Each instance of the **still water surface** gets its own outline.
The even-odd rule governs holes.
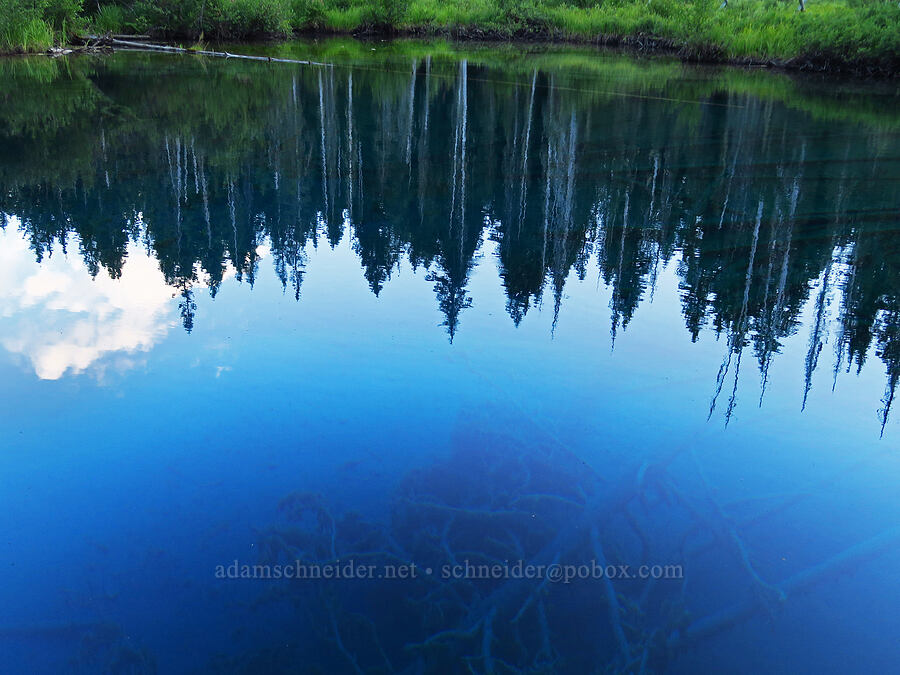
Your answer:
[[[316,67],[139,54],[0,62],[0,607],[0,671],[7,673],[289,673],[891,672],[900,660],[900,463],[894,399],[900,374],[900,103],[892,87],[645,61],[588,51],[329,41],[258,49],[329,63]],[[244,564],[332,570],[337,562],[371,565],[376,579],[240,579]]]

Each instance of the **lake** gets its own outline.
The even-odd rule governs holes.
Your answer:
[[[0,671],[7,673],[292,673],[891,672],[900,660],[900,431],[896,399],[900,376],[900,94],[893,84],[698,66],[571,47],[326,40],[228,48],[234,52],[316,61],[309,65],[144,53],[0,60],[0,607]]]

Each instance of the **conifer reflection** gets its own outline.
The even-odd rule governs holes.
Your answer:
[[[785,105],[730,89],[723,80],[701,81],[649,74],[616,80],[617,93],[601,92],[574,69],[526,66],[499,71],[476,61],[423,55],[386,69],[340,67],[297,69],[153,59],[148,68],[137,57],[41,66],[5,64],[1,79],[18,90],[18,103],[0,111],[0,212],[17,217],[38,261],[74,236],[90,274],[121,276],[130,242],[139,242],[156,258],[166,281],[180,297],[179,308],[186,331],[197,321],[194,288],[202,281],[214,297],[228,269],[252,286],[258,272],[258,246],[267,243],[284,290],[299,300],[310,247],[350,240],[372,293],[379,294],[403,259],[426,272],[451,340],[464,326],[466,309],[479,300],[467,288],[477,259],[494,254],[510,318],[518,325],[548,291],[557,318],[567,284],[595,265],[611,291],[610,330],[614,340],[653,294],[659,274],[671,262],[677,270],[685,326],[695,341],[707,327],[726,338],[709,408],[729,419],[740,402],[738,376],[748,357],[756,360],[764,396],[771,362],[789,335],[808,332],[803,405],[828,343],[834,344],[833,373],[860,368],[873,352],[887,370],[879,417],[886,424],[900,375],[900,261],[896,232],[898,168],[895,133],[874,127],[855,134],[853,122],[817,123],[812,115],[837,116],[819,100]]]

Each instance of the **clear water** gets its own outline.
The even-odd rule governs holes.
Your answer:
[[[325,42],[258,48],[257,52],[327,61],[327,67],[139,54],[0,62],[0,566],[0,671],[7,673],[124,673],[891,672],[900,660],[900,463],[894,398],[900,371],[900,118],[896,88],[753,71],[703,69],[572,49],[451,47],[446,44]],[[302,565],[320,572],[338,561],[372,565],[376,579],[240,579],[243,565]],[[500,566],[501,578],[479,578],[466,565]]]

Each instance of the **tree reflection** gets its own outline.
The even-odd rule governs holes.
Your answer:
[[[516,325],[550,292],[556,325],[567,282],[595,265],[611,291],[610,330],[614,340],[653,293],[660,270],[672,262],[677,273],[685,326],[695,341],[706,327],[725,338],[709,412],[721,410],[727,423],[739,402],[738,377],[748,349],[759,367],[763,397],[771,363],[786,337],[808,329],[804,401],[827,343],[834,344],[834,373],[860,368],[873,351],[886,368],[886,388],[878,415],[884,428],[900,377],[900,261],[896,232],[898,172],[896,134],[875,124],[862,144],[839,104],[781,90],[785,105],[727,78],[683,79],[663,66],[623,74],[612,61],[587,78],[578,69],[521,63],[502,71],[480,61],[418,54],[384,69],[342,67],[281,69],[255,64],[218,64],[143,56],[35,67],[31,61],[4,64],[0,77],[17,91],[16,104],[0,110],[0,212],[17,216],[37,261],[74,240],[89,272],[120,278],[130,242],[140,242],[156,259],[167,283],[177,292],[184,328],[190,332],[195,320],[194,287],[202,280],[214,297],[229,267],[252,286],[257,275],[258,245],[269,243],[278,280],[299,300],[309,247],[350,239],[372,293],[379,294],[403,259],[426,272],[451,341],[474,301],[466,286],[478,258],[493,251],[510,318]],[[612,80],[615,94],[596,89]],[[862,110],[860,120],[871,124],[871,111]]]

